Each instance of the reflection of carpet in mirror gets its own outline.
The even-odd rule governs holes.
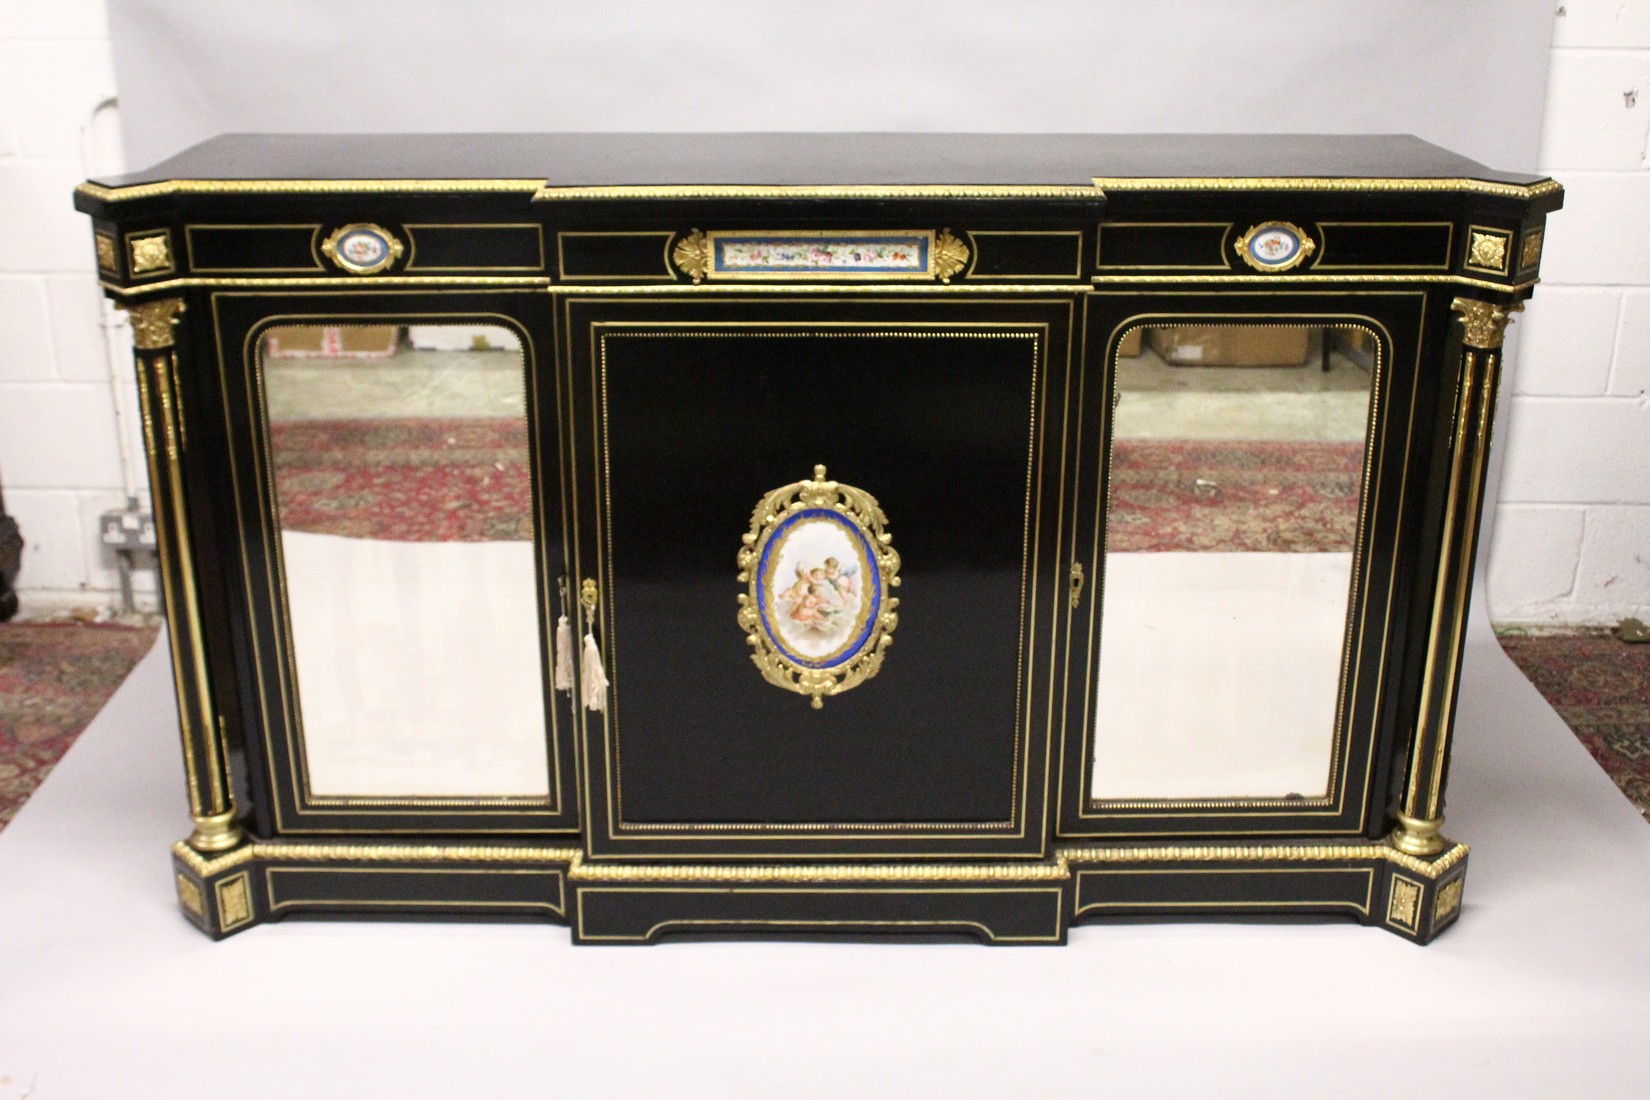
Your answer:
[[[446,418],[301,420],[273,424],[271,434],[281,526],[287,530],[394,541],[497,541],[532,539],[526,424],[521,418]]]
[[[1362,479],[1363,443],[1175,440],[1118,440],[1113,451],[1107,549],[1117,552],[1344,552],[1353,549]]]
[[[525,425],[516,418],[294,420],[272,426],[281,525],[287,530],[399,541],[494,541],[532,538]],[[1112,551],[1310,552],[1351,550],[1356,526],[1363,451],[1360,443],[1250,441],[1122,440],[1115,445],[1109,547]]]

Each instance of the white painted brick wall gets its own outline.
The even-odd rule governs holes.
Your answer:
[[[1650,6],[1638,0],[1558,0],[1553,43],[1556,49],[1599,47],[1608,48],[1650,48]]]
[[[89,147],[83,132],[96,107],[115,91],[103,0],[0,0],[0,479],[8,511],[18,520],[26,546],[20,585],[26,612],[47,611],[67,605],[112,606],[118,586],[113,561],[97,540],[98,514],[125,502],[125,475],[103,324],[104,314],[93,268],[88,224],[72,207],[71,190],[87,174],[86,149],[118,158],[118,137],[96,132]],[[140,464],[132,472],[146,495]]]
[[[1491,620],[1506,625],[1612,624],[1627,616],[1650,617],[1650,147],[1650,0],[1562,0],[1556,8],[1540,167],[1566,185],[1565,208],[1551,219],[1541,285],[1524,319],[1516,371],[1503,399],[1510,400],[1504,469],[1487,574]]]

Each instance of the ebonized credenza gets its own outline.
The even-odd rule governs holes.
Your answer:
[[[965,935],[997,943],[1061,943],[1072,922],[1126,914],[1343,914],[1425,943],[1459,916],[1468,847],[1441,834],[1451,731],[1504,327],[1536,284],[1547,218],[1563,195],[1552,180],[1494,171],[1408,136],[680,135],[226,136],[145,172],[82,185],[104,288],[131,314],[194,833],[172,851],[182,912],[214,937],[287,915],[382,914],[537,918],[570,924],[579,942],[650,942],[668,933]]]

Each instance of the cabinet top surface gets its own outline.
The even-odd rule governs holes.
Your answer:
[[[873,133],[564,133],[560,134],[224,135],[201,143],[142,172],[98,178],[96,184],[113,188],[187,180],[514,180],[538,182],[549,188],[701,186],[948,186],[1056,187],[1125,186],[1128,179],[1362,179],[1472,180],[1526,187],[1546,177],[1497,171],[1410,135],[1146,135]]]

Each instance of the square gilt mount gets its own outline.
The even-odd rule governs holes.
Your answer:
[[[1464,266],[1470,270],[1499,275],[1507,275],[1512,234],[1509,232],[1472,226],[1469,233],[1468,255]]]
[[[169,273],[175,270],[168,229],[155,232],[128,235],[127,241],[132,276],[143,276]]]

